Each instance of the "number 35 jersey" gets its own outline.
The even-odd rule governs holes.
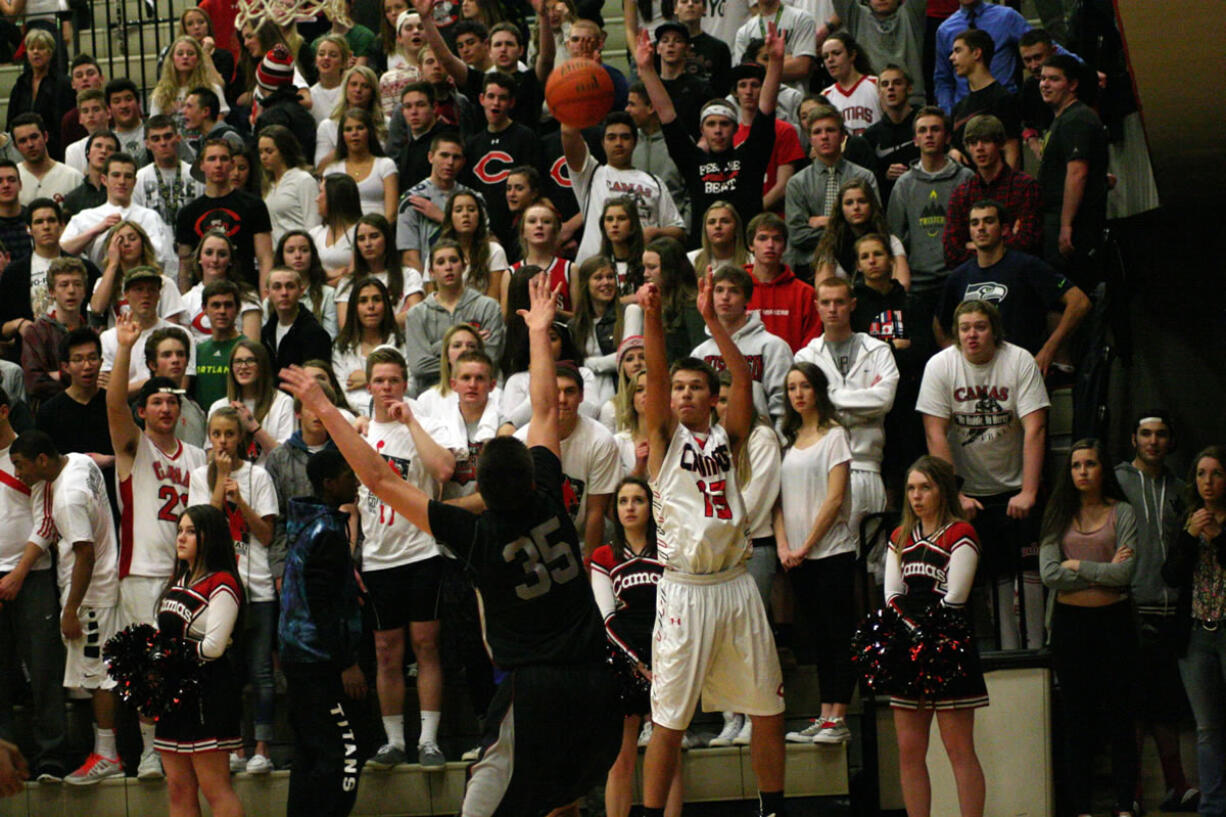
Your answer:
[[[563,477],[560,460],[545,447],[532,447],[534,489],[529,501],[511,511],[488,510],[479,515],[432,500],[429,507],[429,522],[434,537],[456,556],[477,588],[486,642],[495,665],[504,669],[543,664],[581,664],[603,661],[606,652],[604,628],[584,567],[577,534],[563,500]]]
[[[657,525],[659,559],[670,569],[696,574],[719,573],[747,561],[752,549],[746,530],[746,516],[736,477],[736,469],[727,432],[718,424],[712,425],[704,441],[679,422],[656,478],[652,484],[654,513]]]

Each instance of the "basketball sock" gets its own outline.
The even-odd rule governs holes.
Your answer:
[[[113,760],[118,759],[115,730],[113,729],[102,729],[96,726],[94,728],[95,737],[94,752],[102,757]]]
[[[786,813],[784,809],[784,795],[782,791],[772,792],[760,791],[760,812],[763,817],[783,817]]]
[[[404,727],[404,717],[402,713],[397,715],[386,715],[382,717],[383,724],[387,737],[388,743],[402,750],[405,748]]]
[[[140,722],[140,731],[142,742],[142,754],[146,754],[154,751],[154,745],[156,725],[152,723],[148,723]]]
[[[437,743],[437,738],[438,730],[441,718],[441,712],[437,711],[423,711],[420,713],[421,725],[421,731],[419,739],[419,744],[427,742],[432,742]]]

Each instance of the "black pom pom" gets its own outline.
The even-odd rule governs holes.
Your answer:
[[[624,653],[610,642],[607,642],[606,662],[615,677],[620,702],[625,715],[638,715],[650,711],[650,683]]]
[[[910,644],[906,625],[892,608],[886,607],[869,614],[860,624],[853,635],[851,643],[853,667],[858,671],[869,689],[875,692],[898,691],[900,681],[905,682],[909,674],[907,668],[910,659],[908,652]]]
[[[192,645],[185,641],[160,632],[148,624],[130,625],[104,644],[103,654],[108,664],[108,672],[116,681],[116,691],[123,701],[135,707],[142,715],[156,719],[178,707],[187,696],[195,692],[199,684],[200,664]]]

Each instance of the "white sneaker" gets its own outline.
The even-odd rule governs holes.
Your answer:
[[[687,750],[702,746],[702,741],[695,735],[687,729],[683,736],[681,743],[681,750]]]
[[[752,721],[749,716],[745,716],[740,730],[736,736],[732,741],[733,745],[744,746],[750,745],[752,736]]]
[[[648,746],[652,736],[653,730],[653,722],[648,718],[644,718],[639,736],[637,742],[637,746],[641,748]]]
[[[123,776],[123,769],[119,760],[106,758],[96,753],[91,753],[82,766],[64,778],[64,783],[71,785],[93,785],[106,778]]]
[[[823,722],[820,728],[812,738],[813,743],[817,744],[840,745],[849,743],[852,738],[850,731],[843,718],[834,718]]]
[[[231,773],[240,773],[245,771],[247,760],[246,758],[241,756],[236,752],[229,752],[229,769]]]
[[[802,730],[788,732],[785,736],[785,741],[796,743],[812,743],[815,737],[822,728],[823,722],[821,719],[813,719],[807,727]]]
[[[252,755],[245,765],[245,771],[249,774],[267,774],[274,770],[274,765],[269,758],[264,755],[256,753]]]
[[[708,742],[708,747],[725,747],[732,746],[734,740],[740,732],[746,720],[745,716],[739,713],[723,712],[724,726],[720,733]]]
[[[165,778],[164,772],[159,754],[155,750],[151,749],[141,755],[136,777],[140,780],[157,780]]]
[[[460,759],[464,762],[472,762],[478,760],[480,756],[481,746],[473,747],[463,753]]]

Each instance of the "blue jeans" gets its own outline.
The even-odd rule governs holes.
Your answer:
[[[1197,755],[1201,795],[1199,814],[1209,817],[1221,817],[1226,814],[1226,713],[1226,626],[1211,632],[1204,629],[1199,622],[1194,621],[1186,655],[1179,660],[1180,673],[1195,717],[1197,732]]]
[[[275,683],[273,670],[272,651],[276,640],[278,619],[278,605],[276,601],[249,602],[244,609],[243,648],[246,676],[252,685],[254,694],[254,736],[256,741],[271,741],[274,737],[275,703]]]

